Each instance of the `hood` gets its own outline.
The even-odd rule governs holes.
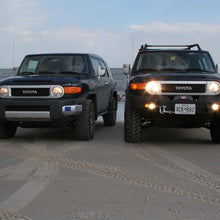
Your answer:
[[[56,74],[58,75],[53,74],[55,75],[33,75],[19,76],[11,77],[6,79],[1,82],[1,85],[63,85],[71,83],[78,83],[81,81],[78,79],[82,78],[80,76],[76,76],[62,75],[63,76]]]

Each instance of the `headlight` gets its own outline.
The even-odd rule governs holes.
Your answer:
[[[145,90],[150,94],[160,94],[161,92],[161,87],[160,82],[152,81],[150,83],[149,81],[146,85]]]
[[[64,92],[64,91],[63,87],[59,86],[54,86],[53,88],[52,86],[51,93],[53,96],[58,98],[63,96]]]
[[[220,93],[220,83],[216,82],[209,82],[208,85],[208,92],[213,95],[216,95]]]
[[[7,87],[0,87],[0,97],[8,97],[9,95],[9,88]]]

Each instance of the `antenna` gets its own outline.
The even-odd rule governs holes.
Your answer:
[[[12,70],[14,67],[14,39],[13,37],[13,41],[12,54]]]
[[[131,65],[133,65],[134,59],[134,31],[132,34],[132,58],[131,62],[132,60]]]

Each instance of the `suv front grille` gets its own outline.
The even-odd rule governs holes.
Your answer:
[[[29,96],[27,97],[38,96],[36,97],[41,96],[49,96],[50,94],[50,89],[48,88],[12,88],[11,91],[11,95],[17,97],[15,96],[21,97],[25,97]]]
[[[201,95],[205,95],[207,91],[206,92],[207,85],[207,81],[160,81],[161,85],[161,94],[174,95],[182,94]]]
[[[205,93],[206,89],[206,85],[204,84],[162,84],[161,89],[162,93]]]
[[[11,85],[7,86],[8,85],[4,86],[9,90],[9,92],[8,96],[2,98],[14,98],[18,99],[20,98],[24,99],[25,98],[30,99],[34,98],[38,99],[39,98],[43,98],[47,99],[50,98],[55,99],[60,98],[64,95],[64,91],[62,96],[57,96],[53,95],[51,91],[53,90],[53,88],[61,85]]]

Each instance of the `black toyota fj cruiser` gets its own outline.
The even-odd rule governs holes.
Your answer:
[[[130,66],[127,64],[124,65],[124,73],[129,74],[129,82],[126,91],[125,116],[124,129],[124,138],[126,142],[140,142],[142,139],[142,126],[170,127],[191,128],[205,127],[209,129],[213,143],[220,143],[220,76],[218,73],[218,64],[216,67],[210,55],[207,51],[203,51],[198,44],[190,45],[148,45],[146,44],[141,46],[140,50],[137,56],[130,74]]]
[[[51,54],[27,55],[24,59],[19,68],[16,76],[3,80],[0,84],[0,138],[9,138],[15,135],[17,127],[29,128],[44,127],[64,127],[68,126],[74,128],[74,133],[76,138],[82,140],[90,140],[94,137],[95,121],[98,116],[103,116],[105,126],[114,126],[116,121],[117,101],[117,93],[115,89],[115,84],[110,71],[106,63],[101,57],[91,54],[74,54]]]

